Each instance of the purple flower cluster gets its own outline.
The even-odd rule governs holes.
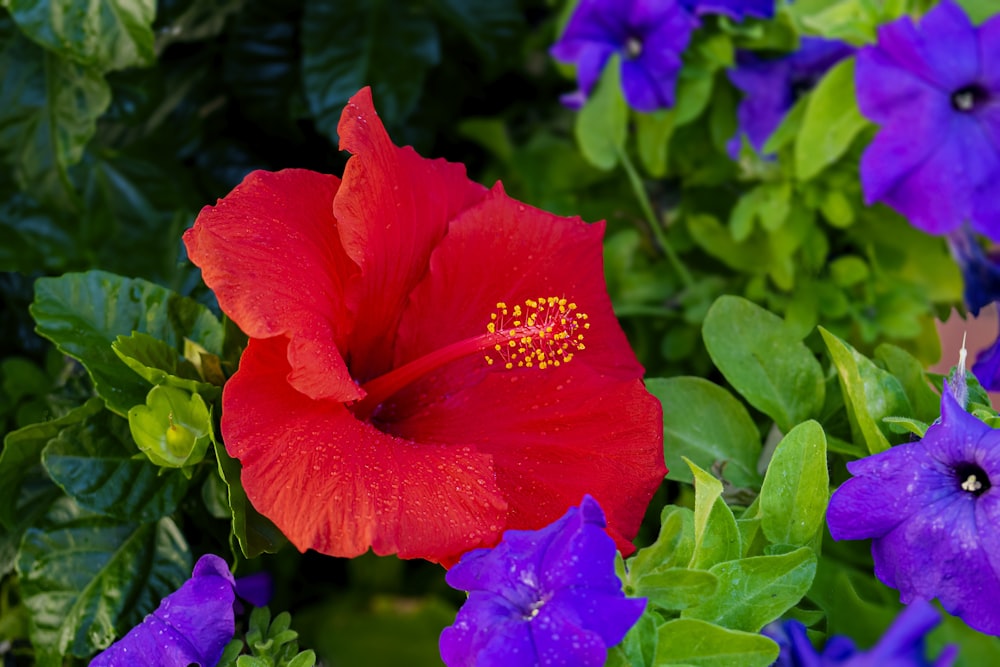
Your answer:
[[[904,605],[919,599],[938,598],[947,611],[962,618],[973,629],[1000,636],[1000,538],[1000,488],[993,485],[1000,482],[1000,430],[994,430],[964,410],[946,386],[942,399],[942,416],[919,441],[898,445],[878,454],[846,465],[853,477],[840,486],[831,498],[826,519],[833,539],[871,539],[876,576],[887,585],[899,590]]]
[[[677,77],[682,64],[681,55],[686,48],[693,32],[699,25],[698,15],[720,12],[740,21],[747,16],[766,18],[774,14],[774,0],[580,0],[561,37],[551,48],[552,56],[562,62],[576,64],[579,90],[564,97],[563,103],[578,109],[590,93],[611,56],[616,53],[621,57],[621,80],[625,99],[633,109],[645,112],[673,106]]]
[[[546,527],[536,531],[506,530],[501,543],[492,549],[478,549],[467,553],[445,576],[449,586],[469,592],[468,600],[460,610],[453,625],[443,630],[439,640],[442,659],[448,667],[483,667],[491,665],[510,667],[552,666],[599,667],[605,663],[607,648],[620,642],[642,614],[647,600],[626,598],[614,570],[615,544],[605,531],[605,516],[595,500],[586,495],[579,508],[571,507],[564,516]]]
[[[830,637],[820,653],[813,647],[807,636],[805,626],[794,620],[769,625],[763,632],[779,644],[781,651],[773,667],[951,667],[957,656],[957,647],[949,646],[932,662],[925,658],[925,635],[941,621],[938,612],[931,604],[923,600],[917,600],[901,613],[876,645],[868,651],[860,651],[849,638],[841,636]]]

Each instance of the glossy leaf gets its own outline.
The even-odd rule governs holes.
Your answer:
[[[88,513],[66,498],[50,511],[45,527],[29,529],[25,535],[17,561],[20,592],[31,616],[31,638],[36,647],[45,648],[50,653],[86,657],[107,646],[125,630],[137,624],[158,605],[160,600],[180,586],[191,573],[191,556],[183,537],[171,519],[162,519],[156,523],[130,524]]]
[[[619,59],[616,54],[608,60],[600,79],[576,118],[575,134],[583,156],[594,166],[604,170],[612,169],[618,162],[624,148],[627,131],[628,110],[621,91]]]
[[[829,498],[829,475],[827,467],[827,450],[825,433],[817,422],[811,420],[794,427],[778,444],[767,470],[760,494],[761,525],[765,535],[773,543],[799,546],[808,544],[822,527]]]
[[[688,664],[699,667],[768,667],[777,659],[779,651],[778,645],[770,639],[759,634],[731,630],[700,620],[683,618],[669,621],[659,627],[654,665]]]
[[[214,445],[220,475],[228,488],[228,502],[232,516],[231,537],[236,539],[239,549],[246,558],[254,558],[263,553],[275,553],[287,543],[287,539],[271,521],[256,511],[248,499],[240,483],[241,464],[238,460],[229,456],[222,444],[216,441]],[[232,545],[235,554],[237,545]]]
[[[210,400],[214,400],[221,395],[221,388],[202,380],[196,367],[189,361],[181,356],[174,347],[150,335],[137,332],[129,336],[118,336],[111,346],[116,355],[132,370],[153,385],[164,385],[193,393],[197,393]]]
[[[665,379],[646,379],[646,387],[663,404],[664,436],[664,449],[668,471],[668,478],[691,484],[694,479],[681,457],[686,457],[704,469],[711,469],[718,462],[725,478],[735,486],[757,486],[761,481],[755,467],[760,454],[760,436],[744,405],[723,388],[705,379],[694,377],[676,377]]]
[[[6,0],[1,3],[8,9],[21,30],[35,42],[63,58],[104,71],[149,65],[154,61],[152,25],[156,8],[155,0]]]
[[[37,281],[31,312],[37,323],[37,332],[54,342],[62,352],[80,361],[91,375],[98,393],[114,413],[125,416],[131,407],[143,403],[150,388],[149,384],[121,361],[110,346],[116,337],[138,331],[149,334],[179,350],[185,337],[195,340],[215,354],[222,352],[223,326],[204,306],[190,299],[181,297],[167,289],[141,279],[131,279],[100,271],[66,274],[57,278],[42,278]]]
[[[462,33],[473,47],[489,60],[495,60],[503,55],[501,49],[517,37],[518,31],[523,28],[523,18],[517,2],[513,0],[430,0],[430,5],[439,17],[452,25]]]
[[[816,571],[817,560],[814,552],[807,546],[786,554],[751,557],[715,565],[708,571],[718,579],[718,590],[699,605],[684,610],[681,617],[705,620],[731,629],[756,632],[798,603],[809,589]]]
[[[713,361],[728,381],[755,407],[774,419],[780,429],[786,432],[799,423],[818,414],[823,403],[825,391],[822,370],[818,362],[806,346],[792,334],[780,318],[745,299],[733,296],[722,296],[714,303],[706,315],[702,333],[706,347]]]
[[[119,417],[103,411],[81,422],[64,427],[56,438],[49,441],[42,453],[42,462],[52,479],[83,508],[124,521],[150,522],[171,514],[176,510],[189,485],[187,478],[175,471],[162,473],[159,467],[142,458],[136,457],[137,449],[128,432],[128,424]]]

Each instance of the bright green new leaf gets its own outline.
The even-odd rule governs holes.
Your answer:
[[[112,350],[131,369],[153,385],[165,385],[199,394],[208,400],[214,400],[221,395],[221,387],[202,380],[196,367],[188,360],[181,357],[174,347],[148,334],[136,332],[129,336],[118,336],[112,344]]]
[[[617,164],[624,148],[627,130],[628,111],[621,91],[619,57],[616,53],[608,61],[598,83],[577,116],[575,127],[575,134],[582,153],[591,164],[603,170],[610,170]]]
[[[154,37],[152,27],[156,9],[156,0],[2,0],[2,4],[9,10],[14,20],[26,35],[46,49],[74,62],[97,69],[102,72],[152,64],[154,60]]]
[[[845,398],[845,403],[854,438],[857,443],[864,443],[870,453],[874,454],[889,449],[890,443],[886,435],[890,428],[882,423],[883,418],[889,416],[905,416],[913,413],[904,390],[897,378],[877,366],[835,335],[820,326],[820,331],[837,369],[840,385]]]
[[[44,528],[31,528],[25,534],[17,560],[20,594],[31,615],[31,640],[36,647],[44,647],[60,655],[88,656],[108,646],[118,635],[119,629],[133,627],[158,605],[159,601],[182,585],[191,573],[191,556],[184,538],[172,520],[165,518],[155,523],[129,524],[87,513],[67,498],[54,507]]]
[[[128,414],[128,424],[136,444],[155,465],[170,468],[184,468],[196,464],[204,458],[211,438],[212,425],[209,410],[200,395],[165,385],[156,385],[148,394],[146,404],[132,407]]]
[[[795,146],[795,167],[797,177],[804,181],[814,177],[844,154],[860,131],[865,128],[868,122],[859,111],[854,90],[854,58],[849,58],[834,66],[824,77],[810,95]]]
[[[723,476],[734,485],[746,487],[758,485],[761,481],[755,467],[761,451],[760,436],[744,405],[723,388],[707,380],[696,377],[676,377],[665,379],[648,379],[645,386],[663,404],[664,438],[664,449],[669,479],[692,484],[693,477],[681,457],[686,457],[704,469],[711,469],[716,463],[720,464]]]
[[[756,632],[799,602],[809,589],[815,574],[817,562],[815,553],[807,546],[783,555],[753,557],[718,564],[709,570],[718,580],[718,590],[701,604],[682,611],[682,618],[702,619],[734,630]]]
[[[190,481],[176,470],[161,475],[159,467],[142,458],[136,457],[135,445],[129,435],[128,422],[104,410],[81,422],[64,427],[56,437],[48,442],[42,453],[42,461],[50,477],[83,508],[124,521],[151,522],[175,512],[187,490]]]
[[[659,627],[654,665],[669,665],[684,664],[696,667],[768,667],[778,658],[779,646],[772,640],[759,634],[731,630],[700,620],[683,618],[669,621]]]
[[[689,460],[685,460],[694,476],[695,494],[694,526],[695,546],[689,567],[697,569],[707,569],[718,563],[738,558],[741,554],[740,534],[734,515],[721,496],[723,488],[721,482]]]
[[[702,334],[709,355],[728,381],[755,407],[774,419],[780,429],[786,432],[797,424],[818,414],[823,404],[825,392],[821,367],[811,352],[785,325],[782,319],[747,300],[736,296],[722,296],[710,308],[704,321]]]
[[[287,543],[287,539],[271,521],[256,511],[250,503],[240,482],[241,466],[239,461],[229,456],[222,444],[216,440],[213,443],[218,463],[218,470],[228,489],[228,502],[232,515],[232,530],[231,535],[239,545],[239,549],[246,558],[254,558],[263,553],[275,553]],[[236,546],[231,544],[232,550],[236,553]]]
[[[774,544],[806,545],[822,527],[829,496],[829,475],[827,467],[827,444],[823,428],[816,422],[811,420],[794,427],[778,444],[767,470],[759,498],[762,528],[768,539]]]
[[[72,273],[53,278],[39,278],[35,284],[35,298],[30,310],[37,324],[37,332],[54,342],[60,351],[80,361],[88,371],[99,394],[113,412],[126,417],[130,408],[144,403],[150,384],[121,361],[112,348],[112,343],[121,335],[129,336],[135,331],[146,333],[179,350],[185,337],[194,340],[214,354],[221,354],[224,329],[215,316],[204,306],[158,285],[141,279],[131,279],[101,271],[90,271],[85,273]]]
[[[629,576],[631,581],[637,581],[646,575],[674,567],[687,565],[694,551],[694,513],[688,508],[675,505],[666,505],[661,512],[661,527],[657,540],[652,544],[639,550],[629,562]]]

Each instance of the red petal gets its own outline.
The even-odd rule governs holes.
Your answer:
[[[344,247],[351,258],[362,267],[363,278],[350,293],[350,306],[355,315],[355,328],[350,342],[352,372],[363,383],[391,369],[391,352],[400,316],[411,290],[427,271],[430,253],[445,233],[450,220],[483,197],[485,188],[468,180],[463,165],[421,158],[411,147],[398,148],[390,140],[372,105],[370,89],[365,88],[355,95],[345,108],[338,127],[341,148],[353,154],[346,165],[343,182],[334,205]]]
[[[558,368],[503,370],[499,365],[487,366],[481,356],[449,364],[396,395],[375,415],[389,432],[414,440],[471,445],[494,456],[498,482],[511,506],[506,528],[534,529],[550,523],[590,492],[607,512],[610,529],[622,551],[634,548],[626,542],[636,533],[649,500],[666,473],[663,457],[661,405],[643,389],[642,371],[615,317],[604,285],[601,240],[604,225],[588,225],[577,219],[561,218],[511,200],[497,187],[485,200],[456,219],[432,256],[430,274],[414,291],[401,325],[395,363],[403,363],[453,341],[483,334],[497,300],[512,305],[530,297],[564,296],[589,315],[590,329],[585,332],[586,349],[577,352],[571,362]]]
[[[344,299],[344,285],[358,269],[343,251],[331,207],[341,181],[335,177],[296,168],[274,173],[258,171],[252,173],[226,197],[202,210],[192,228],[183,235],[190,259],[202,269],[205,282],[215,293],[222,309],[251,337],[261,338],[286,335],[292,340],[288,353],[294,371],[290,379],[297,389],[314,398],[355,399],[362,395],[349,374],[336,343],[347,338],[351,319]]]
[[[357,419],[339,402],[309,400],[287,384],[286,340],[278,339],[251,340],[238,371],[224,387],[222,429],[229,453],[243,462],[242,484],[255,508],[273,521],[301,551],[310,548],[329,555],[354,557],[372,547],[376,553],[451,563],[466,550],[493,544],[498,539],[507,506],[496,485],[490,457],[463,444],[457,446],[414,442],[388,435]]]

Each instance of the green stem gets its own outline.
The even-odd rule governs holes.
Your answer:
[[[659,221],[653,210],[650,202],[637,171],[624,150],[619,152],[621,162],[629,178],[634,193],[644,214],[658,245],[661,247],[666,257],[686,287],[691,287],[695,284],[692,276],[669,242]]]

